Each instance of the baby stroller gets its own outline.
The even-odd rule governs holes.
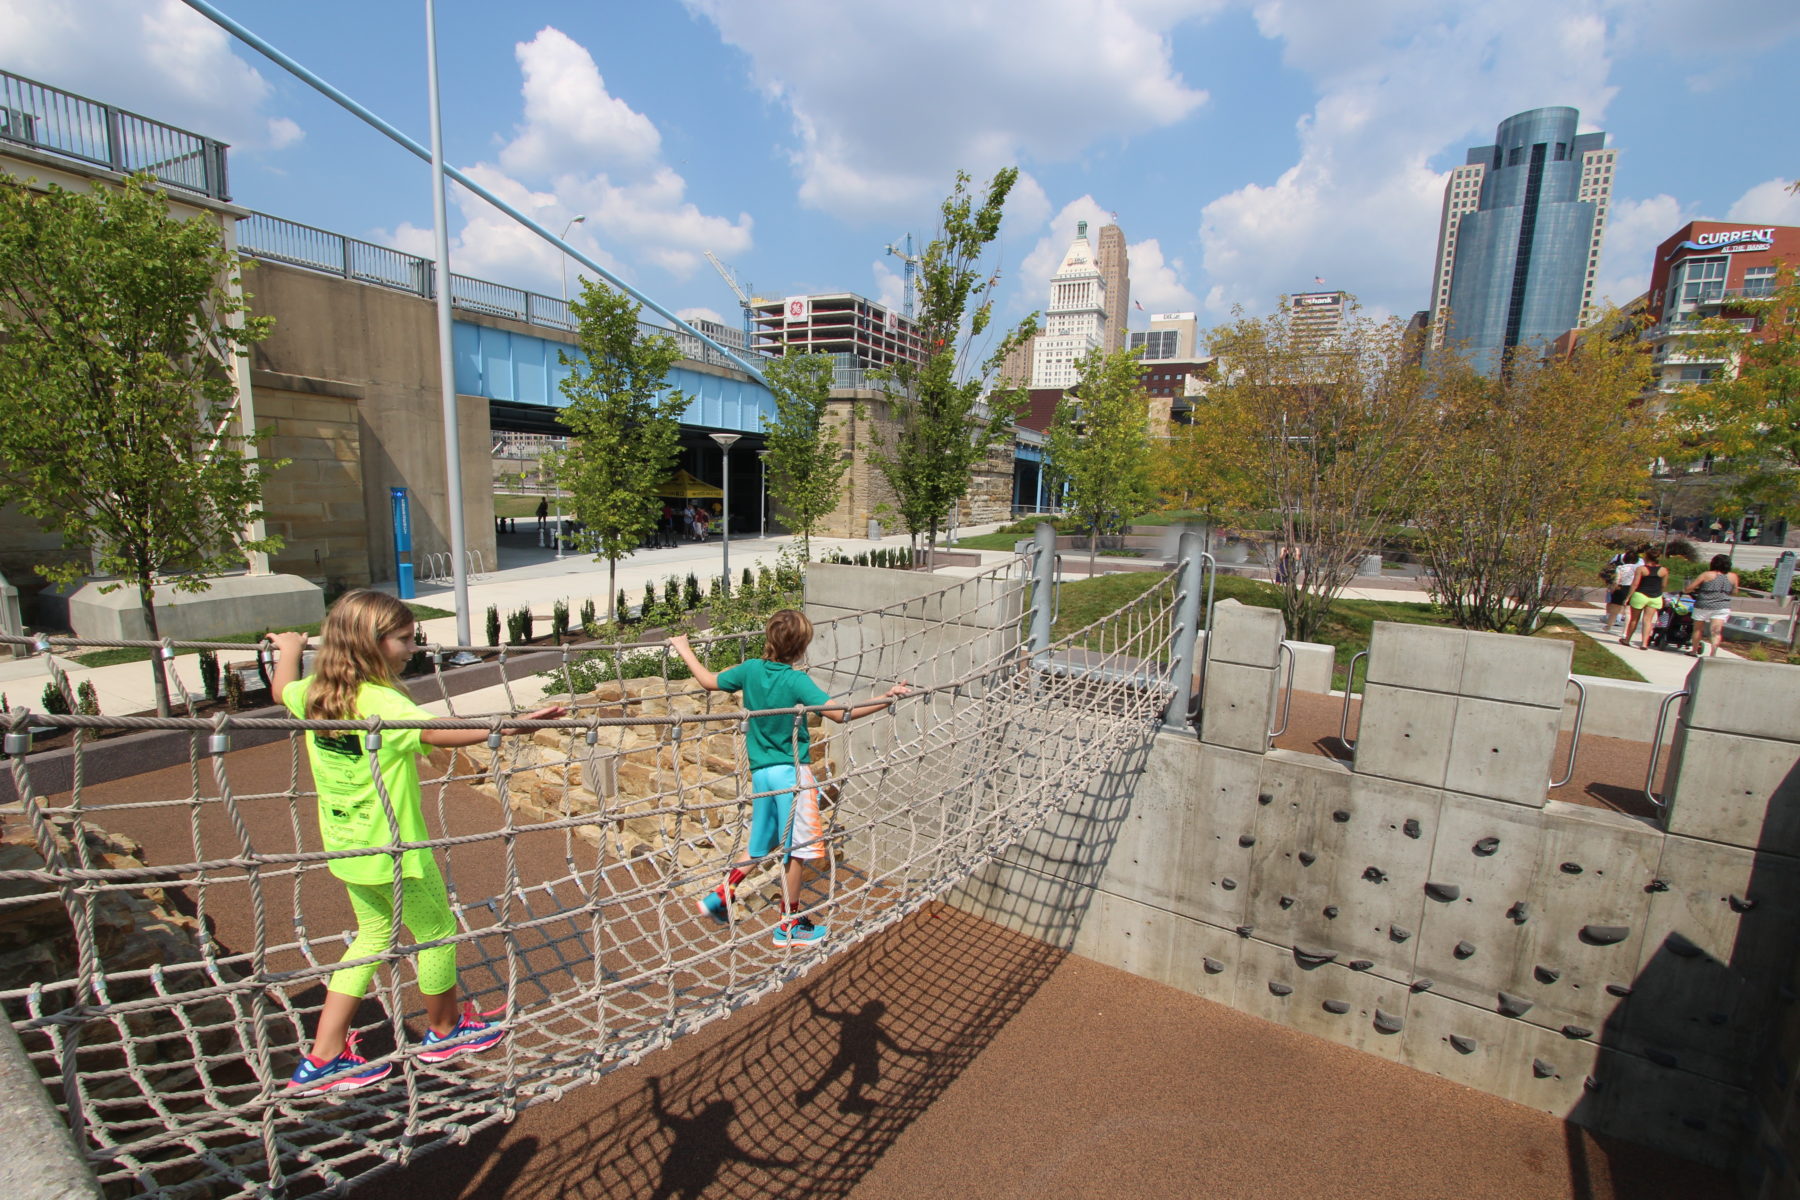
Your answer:
[[[1683,650],[1687,649],[1693,637],[1694,629],[1692,598],[1684,595],[1674,595],[1666,598],[1664,605],[1658,614],[1649,641],[1649,645]]]

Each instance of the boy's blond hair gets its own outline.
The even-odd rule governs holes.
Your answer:
[[[813,625],[803,612],[791,609],[776,611],[768,620],[765,635],[765,657],[770,660],[791,664],[797,663],[804,654],[814,635]]]

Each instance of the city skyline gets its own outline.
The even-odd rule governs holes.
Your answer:
[[[1791,85],[1781,68],[1800,32],[1800,14],[1770,0],[1739,0],[1700,23],[1670,0],[1493,6],[1444,0],[1426,13],[1351,2],[1323,14],[1278,0],[1138,3],[1062,0],[1045,5],[938,6],[905,15],[860,7],[800,21],[796,0],[751,8],[701,0],[610,13],[599,7],[525,0],[502,11],[439,5],[448,157],[555,229],[581,214],[571,236],[589,253],[671,307],[736,325],[735,300],[701,257],[711,249],[762,296],[850,291],[896,306],[902,265],[884,246],[927,234],[958,167],[982,179],[1009,162],[1023,170],[995,254],[1003,322],[1039,308],[1078,221],[1123,227],[1129,238],[1133,329],[1152,311],[1197,311],[1206,325],[1227,318],[1234,304],[1265,313],[1316,277],[1400,318],[1432,305],[1429,279],[1445,182],[1462,155],[1512,112],[1567,104],[1618,150],[1617,177],[1594,300],[1624,301],[1645,290],[1653,248],[1670,230],[1698,217],[1800,225],[1800,199],[1784,190],[1795,163],[1750,117]],[[423,167],[175,0],[0,0],[11,38],[1,67],[233,142],[232,193],[246,207],[429,254],[429,186]],[[326,0],[300,10],[221,0],[224,9],[416,137],[425,137],[422,34],[416,14],[376,32],[361,8]],[[551,249],[453,188],[454,269],[555,294],[561,262]]]

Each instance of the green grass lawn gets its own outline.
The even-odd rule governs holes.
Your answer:
[[[524,518],[535,518],[538,503],[542,497],[537,494],[516,494],[496,492],[494,496],[494,511],[496,517]],[[556,510],[556,497],[551,497],[551,510],[553,514]],[[569,511],[565,498],[564,512],[566,516]]]
[[[1442,611],[1429,604],[1340,599],[1314,639],[1334,647],[1336,658],[1333,686],[1341,690],[1349,660],[1358,652],[1367,649],[1375,621],[1449,626]],[[1133,571],[1062,584],[1061,609],[1052,635],[1059,638],[1097,620],[1167,579],[1165,574]],[[1568,640],[1574,647],[1572,673],[1638,681],[1644,677],[1559,616],[1551,615],[1535,636]],[[1280,590],[1273,585],[1236,576],[1219,575],[1215,589],[1214,602],[1230,599],[1256,607],[1280,608]]]
[[[80,655],[76,661],[83,667],[100,667],[148,660],[151,652],[143,648],[122,647],[98,650]],[[200,640],[224,642],[253,645],[261,641],[266,631],[256,631]],[[421,604],[408,602],[418,620],[424,620],[455,616],[452,612]],[[297,631],[312,637],[319,633],[320,623],[296,627]]]

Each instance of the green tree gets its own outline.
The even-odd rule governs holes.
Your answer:
[[[581,296],[571,302],[582,357],[561,354],[561,361],[573,369],[560,385],[569,402],[560,416],[576,435],[557,467],[557,483],[570,494],[583,549],[608,562],[609,621],[616,620],[616,563],[633,552],[655,527],[662,503],[657,490],[674,471],[679,449],[679,418],[689,399],[678,391],[662,391],[670,368],[681,355],[673,337],[644,333],[638,323],[639,306],[604,284],[584,278]]]
[[[775,402],[776,419],[765,426],[770,495],[801,531],[804,558],[810,560],[810,535],[816,524],[836,507],[841,494],[843,477],[848,465],[838,440],[838,429],[827,420],[834,367],[828,355],[787,355],[768,364],[763,374]]]
[[[1052,479],[1065,487],[1064,509],[1090,530],[1090,576],[1102,532],[1112,525],[1127,523],[1150,507],[1153,495],[1148,430],[1148,398],[1142,386],[1138,352],[1124,350],[1107,353],[1095,348],[1077,361],[1078,383],[1058,404],[1048,433],[1046,463]]]
[[[998,234],[1005,201],[1018,176],[1016,167],[998,170],[978,202],[966,173],[958,171],[952,193],[941,205],[941,224],[923,253],[918,277],[918,331],[926,358],[922,364],[904,362],[884,371],[880,377],[891,428],[874,427],[872,460],[895,492],[899,515],[913,538],[926,533],[928,549],[935,550],[937,534],[951,508],[967,494],[974,471],[1007,436],[1026,399],[1024,388],[992,386],[1007,356],[1037,333],[1035,314],[994,342],[985,357],[977,357],[992,320],[993,294],[1000,275],[982,264],[984,254]]]
[[[1764,519],[1800,520],[1800,274],[1785,266],[1767,298],[1733,302],[1743,316],[1703,323],[1703,332],[1691,342],[1695,359],[1725,363],[1715,378],[1677,395],[1669,408],[1691,454],[1711,453],[1728,483],[1729,495],[1738,508],[1759,508]]]
[[[238,287],[240,262],[223,247],[219,227],[200,216],[183,222],[170,215],[167,198],[145,176],[79,193],[0,177],[0,492],[83,556],[38,568],[51,579],[69,583],[93,569],[135,585],[150,637],[160,637],[154,599],[158,579],[180,592],[204,591],[212,575],[244,566],[249,555],[279,549],[281,539],[248,535],[259,521],[263,479],[285,463],[254,455],[262,435],[240,429],[234,366],[250,345],[266,336],[272,322],[247,316],[247,302]],[[154,673],[159,713],[168,712],[167,682],[158,659]]]

